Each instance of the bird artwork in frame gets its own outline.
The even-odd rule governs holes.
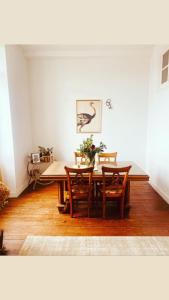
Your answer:
[[[102,104],[101,100],[76,100],[76,123],[77,133],[97,133],[101,132],[101,108],[102,110],[101,104]]]

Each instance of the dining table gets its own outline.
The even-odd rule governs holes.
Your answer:
[[[63,207],[65,206],[65,202],[66,186],[67,178],[66,173],[64,167],[66,166],[74,168],[84,168],[87,166],[83,165],[77,165],[73,162],[63,161],[53,161],[49,166],[40,176],[40,180],[43,181],[55,181],[58,183],[59,187],[58,203],[57,205],[59,209],[59,207]],[[149,181],[149,175],[141,168],[135,163],[132,161],[120,161],[116,162],[111,162],[104,164],[105,163],[97,164],[95,165],[93,173],[93,182],[101,182],[102,180],[102,166],[112,167],[114,168],[125,167],[130,165],[131,167],[130,171],[129,171],[127,184],[125,198],[125,204],[126,208],[131,206],[130,203],[130,181]]]

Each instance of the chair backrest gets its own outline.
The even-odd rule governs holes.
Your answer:
[[[68,189],[71,195],[72,193],[72,189],[74,185],[81,185],[79,186],[85,185],[86,189],[86,191],[88,191],[90,192],[92,188],[92,183],[93,171],[93,167],[85,168],[72,168],[65,166],[65,170],[67,175],[68,183]]]
[[[109,153],[104,153],[106,152],[98,154],[98,163],[100,164],[104,163],[105,165],[105,163],[116,162],[117,154],[117,152]]]
[[[115,188],[116,188],[120,186],[123,190],[123,194],[125,192],[128,176],[130,170],[132,166],[128,166],[124,167],[114,168],[102,166],[103,182],[103,190],[105,190],[107,182],[110,187],[110,185]]]
[[[84,161],[86,160],[85,155],[79,152],[74,152],[75,160],[75,162],[76,166],[79,162],[81,164],[86,162]]]

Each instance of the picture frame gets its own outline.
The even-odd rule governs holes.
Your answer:
[[[169,50],[167,50],[162,56],[162,63],[161,78],[161,85],[163,85],[169,82]]]
[[[76,132],[79,133],[99,133],[101,132],[102,112],[102,101],[100,100],[96,100],[90,99],[92,100],[76,100]]]
[[[31,160],[33,164],[40,163],[40,153],[36,152],[38,153],[31,153]]]

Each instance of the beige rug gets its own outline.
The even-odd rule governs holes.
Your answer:
[[[99,256],[111,256],[118,255],[122,256],[141,255],[151,256],[152,255],[169,255],[169,237],[116,237],[90,236],[28,236],[20,250],[19,255],[26,256]]]

